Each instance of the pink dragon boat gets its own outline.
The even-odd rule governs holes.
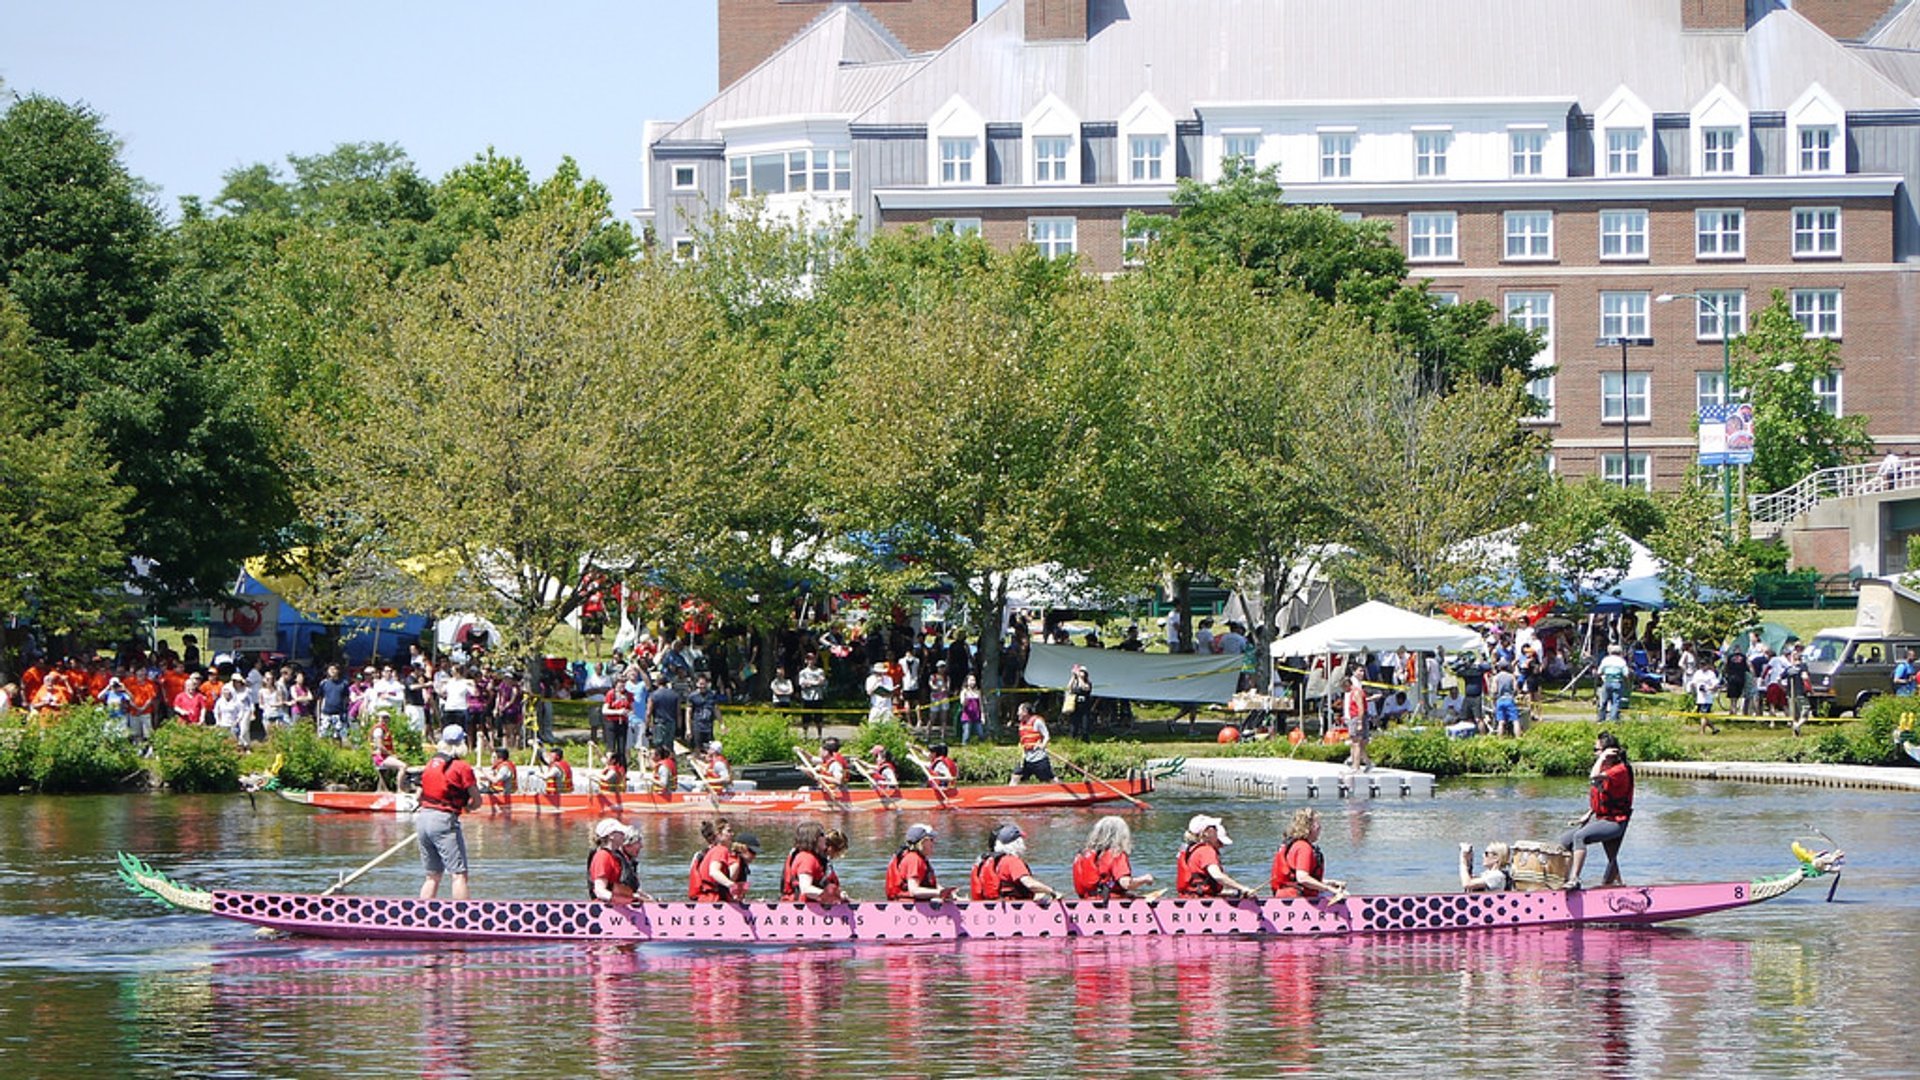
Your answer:
[[[1134,801],[1154,790],[1152,778],[1143,774],[1115,781],[1060,782],[1043,784],[958,786],[939,792],[927,787],[904,788],[890,798],[870,789],[857,789],[835,797],[819,790],[644,793],[484,794],[469,813],[476,818],[502,814],[618,816],[666,814],[763,813],[805,814],[840,811],[902,811],[922,813],[950,810],[1007,811],[1100,805],[1121,800]],[[340,812],[410,814],[418,808],[415,795],[389,792],[337,792],[278,789],[280,797],[302,805]]]
[[[1602,925],[1646,925],[1730,910],[1774,899],[1837,865],[1837,857],[1811,860],[1778,877],[1747,881],[1562,890],[1393,895],[1350,895],[1337,899],[1185,899],[1035,902],[868,902],[837,904],[652,902],[628,905],[558,900],[432,900],[199,889],[173,880],[135,857],[120,855],[120,876],[133,890],[176,908],[210,914],[297,936],[448,943],[565,942],[627,945],[653,942],[751,944],[942,941],[1023,938],[1162,936],[1323,937]]]

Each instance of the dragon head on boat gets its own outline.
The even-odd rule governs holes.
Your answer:
[[[125,853],[118,853],[118,876],[133,892],[174,908],[205,913],[212,911],[213,897],[211,892],[176,882],[140,859]]]

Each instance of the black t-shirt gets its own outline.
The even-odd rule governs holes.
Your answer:
[[[649,723],[648,731],[653,735],[651,741],[658,745],[670,740],[678,728],[681,697],[670,685],[664,685],[653,690],[648,699]]]

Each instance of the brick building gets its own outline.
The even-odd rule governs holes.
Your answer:
[[[1177,178],[1215,179],[1229,156],[1278,167],[1288,198],[1387,222],[1416,272],[1444,296],[1489,300],[1547,337],[1538,388],[1557,469],[1671,486],[1691,461],[1697,407],[1722,401],[1720,336],[1784,291],[1810,334],[1837,339],[1845,371],[1819,391],[1834,410],[1867,415],[1877,442],[1910,453],[1920,442],[1920,0],[1531,0],[1011,0],[976,22],[972,0],[721,0],[722,91],[688,119],[649,126],[647,219],[665,249],[694,256],[691,229],[734,194],[759,193],[775,213],[856,215],[862,230],[943,224],[1007,245],[1029,240],[1101,273],[1121,272],[1137,239],[1123,235],[1129,209],[1164,210]],[[1622,335],[1654,342],[1627,352],[1598,342]]]

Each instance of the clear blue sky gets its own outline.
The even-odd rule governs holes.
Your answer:
[[[643,122],[684,117],[716,92],[716,20],[714,0],[572,0],[550,5],[502,0],[338,0],[329,4],[225,0],[5,0],[0,5],[0,77],[13,94],[39,93],[92,106],[121,140],[130,171],[159,188],[159,201],[171,217],[181,195],[213,196],[232,168],[322,152],[344,141],[385,141],[403,146],[423,172],[434,179],[489,147],[522,158],[536,177],[546,177],[565,154],[610,187],[616,214],[640,205]]]

